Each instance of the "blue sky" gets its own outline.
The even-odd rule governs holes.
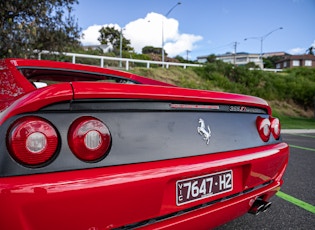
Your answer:
[[[181,55],[186,58],[188,53],[189,59],[194,60],[199,56],[214,54],[223,54],[227,52],[234,52],[234,45],[237,41],[237,52],[260,53],[261,40],[260,38],[272,31],[277,30],[263,39],[263,52],[275,52],[282,51],[294,54],[302,54],[308,48],[315,45],[315,0],[178,0],[113,0],[79,0],[79,4],[75,6],[74,14],[84,34],[83,45],[99,44],[97,38],[99,34],[98,30],[103,26],[112,25],[119,29],[123,29],[123,33],[126,38],[131,40],[131,44],[139,54],[144,46],[162,47],[162,26],[164,33],[164,47],[169,56]],[[177,6],[165,17],[168,12],[178,2],[182,3]],[[243,40],[249,37],[253,39]],[[275,30],[280,27],[284,28]]]

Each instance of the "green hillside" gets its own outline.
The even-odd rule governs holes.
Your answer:
[[[284,128],[315,128],[314,110],[315,104],[315,69],[309,68],[298,68],[292,69],[279,73],[266,72],[259,70],[250,70],[245,67],[237,67],[221,62],[217,61],[200,68],[191,68],[185,69],[177,67],[172,67],[168,69],[158,68],[133,68],[131,72],[144,76],[159,80],[180,86],[190,88],[238,93],[256,96],[263,98],[272,106],[273,111],[273,115],[280,118]]]

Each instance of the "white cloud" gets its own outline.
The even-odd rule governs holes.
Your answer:
[[[290,49],[288,52],[289,54],[296,55],[305,53],[306,48],[292,48],[294,49]]]
[[[115,27],[116,29],[120,29],[119,25],[115,24],[106,24],[104,25],[96,25],[90,26],[86,29],[82,31],[83,35],[83,38],[81,38],[81,43],[84,45],[98,45],[101,43],[98,41],[98,37],[100,36],[100,34],[99,30],[103,27],[109,26],[111,27]]]
[[[201,38],[203,37],[194,35],[188,34],[183,34],[179,35],[177,40],[175,40],[172,42],[167,42],[165,45],[165,49],[169,56],[173,57],[174,56],[185,53],[188,49],[188,51],[192,51],[192,50],[197,47],[194,44],[199,41],[203,39]]]
[[[307,50],[308,49],[311,47],[314,47],[315,49],[315,39],[313,42],[309,47],[305,48],[294,48],[288,51],[288,53],[293,54],[291,55],[305,54],[305,53]]]
[[[201,36],[190,34],[180,34],[179,29],[179,22],[172,18],[167,18],[163,15],[152,12],[147,14],[145,18],[140,18],[127,24],[123,29],[123,33],[126,38],[130,40],[132,46],[137,53],[141,53],[143,47],[148,46],[158,47],[162,47],[162,28],[163,26],[164,42],[164,47],[167,54],[171,57],[178,55],[183,55],[187,50],[192,51],[196,46],[195,44],[203,39]],[[100,36],[99,31],[103,26],[114,26],[115,28],[120,30],[120,26],[116,24],[109,24],[105,25],[94,25],[89,27],[85,30],[83,32],[85,36],[81,41],[83,45],[96,45],[100,42],[96,39]]]

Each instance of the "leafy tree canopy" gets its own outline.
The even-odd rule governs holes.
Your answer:
[[[315,93],[315,68],[299,67],[287,69],[281,73],[266,72],[259,70],[249,70],[247,66],[234,66],[230,63],[226,63],[221,60],[217,60],[214,62],[205,64],[203,67],[194,69],[195,72],[202,77],[204,86],[203,87],[207,89],[219,88],[220,89],[227,92],[238,93],[256,96],[263,98],[269,101],[285,101],[289,102],[292,101],[301,106],[306,110],[314,108]]]
[[[72,7],[73,4],[78,4],[78,0],[14,0],[6,1],[0,0],[0,58],[9,57],[22,57],[26,58],[33,55],[34,50],[65,51],[79,45],[80,29],[72,13],[73,8]]]
[[[142,53],[145,54],[160,54],[160,55],[162,54],[162,50],[161,48],[157,48],[152,46],[146,46],[142,48]]]
[[[278,61],[280,60],[284,57],[278,56],[269,56],[271,57],[263,58],[264,66],[264,68],[271,68],[275,69],[276,67],[277,60]]]
[[[306,50],[306,53],[311,55],[315,55],[315,48],[312,46]]]
[[[216,56],[213,54],[212,54],[207,57],[207,61],[208,63],[212,63],[216,62]]]
[[[100,38],[99,36],[98,40],[102,44],[108,45],[112,45],[114,52],[118,52],[120,49],[120,38],[122,38],[122,51],[132,51],[135,49],[130,46],[130,40],[126,39],[123,34],[123,31],[120,31],[116,29],[112,26],[105,26],[107,27],[103,27],[99,30],[100,34]]]

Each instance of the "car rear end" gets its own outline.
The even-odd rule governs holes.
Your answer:
[[[73,82],[53,85],[25,93],[1,112],[0,128],[0,229],[8,229],[193,229],[211,229],[250,211],[256,214],[270,207],[269,199],[279,190],[282,183],[282,177],[288,162],[288,145],[281,140],[279,120],[272,117],[270,108],[265,101],[258,98],[240,95],[183,89],[178,87],[143,85],[127,85],[108,83],[82,82]]]

